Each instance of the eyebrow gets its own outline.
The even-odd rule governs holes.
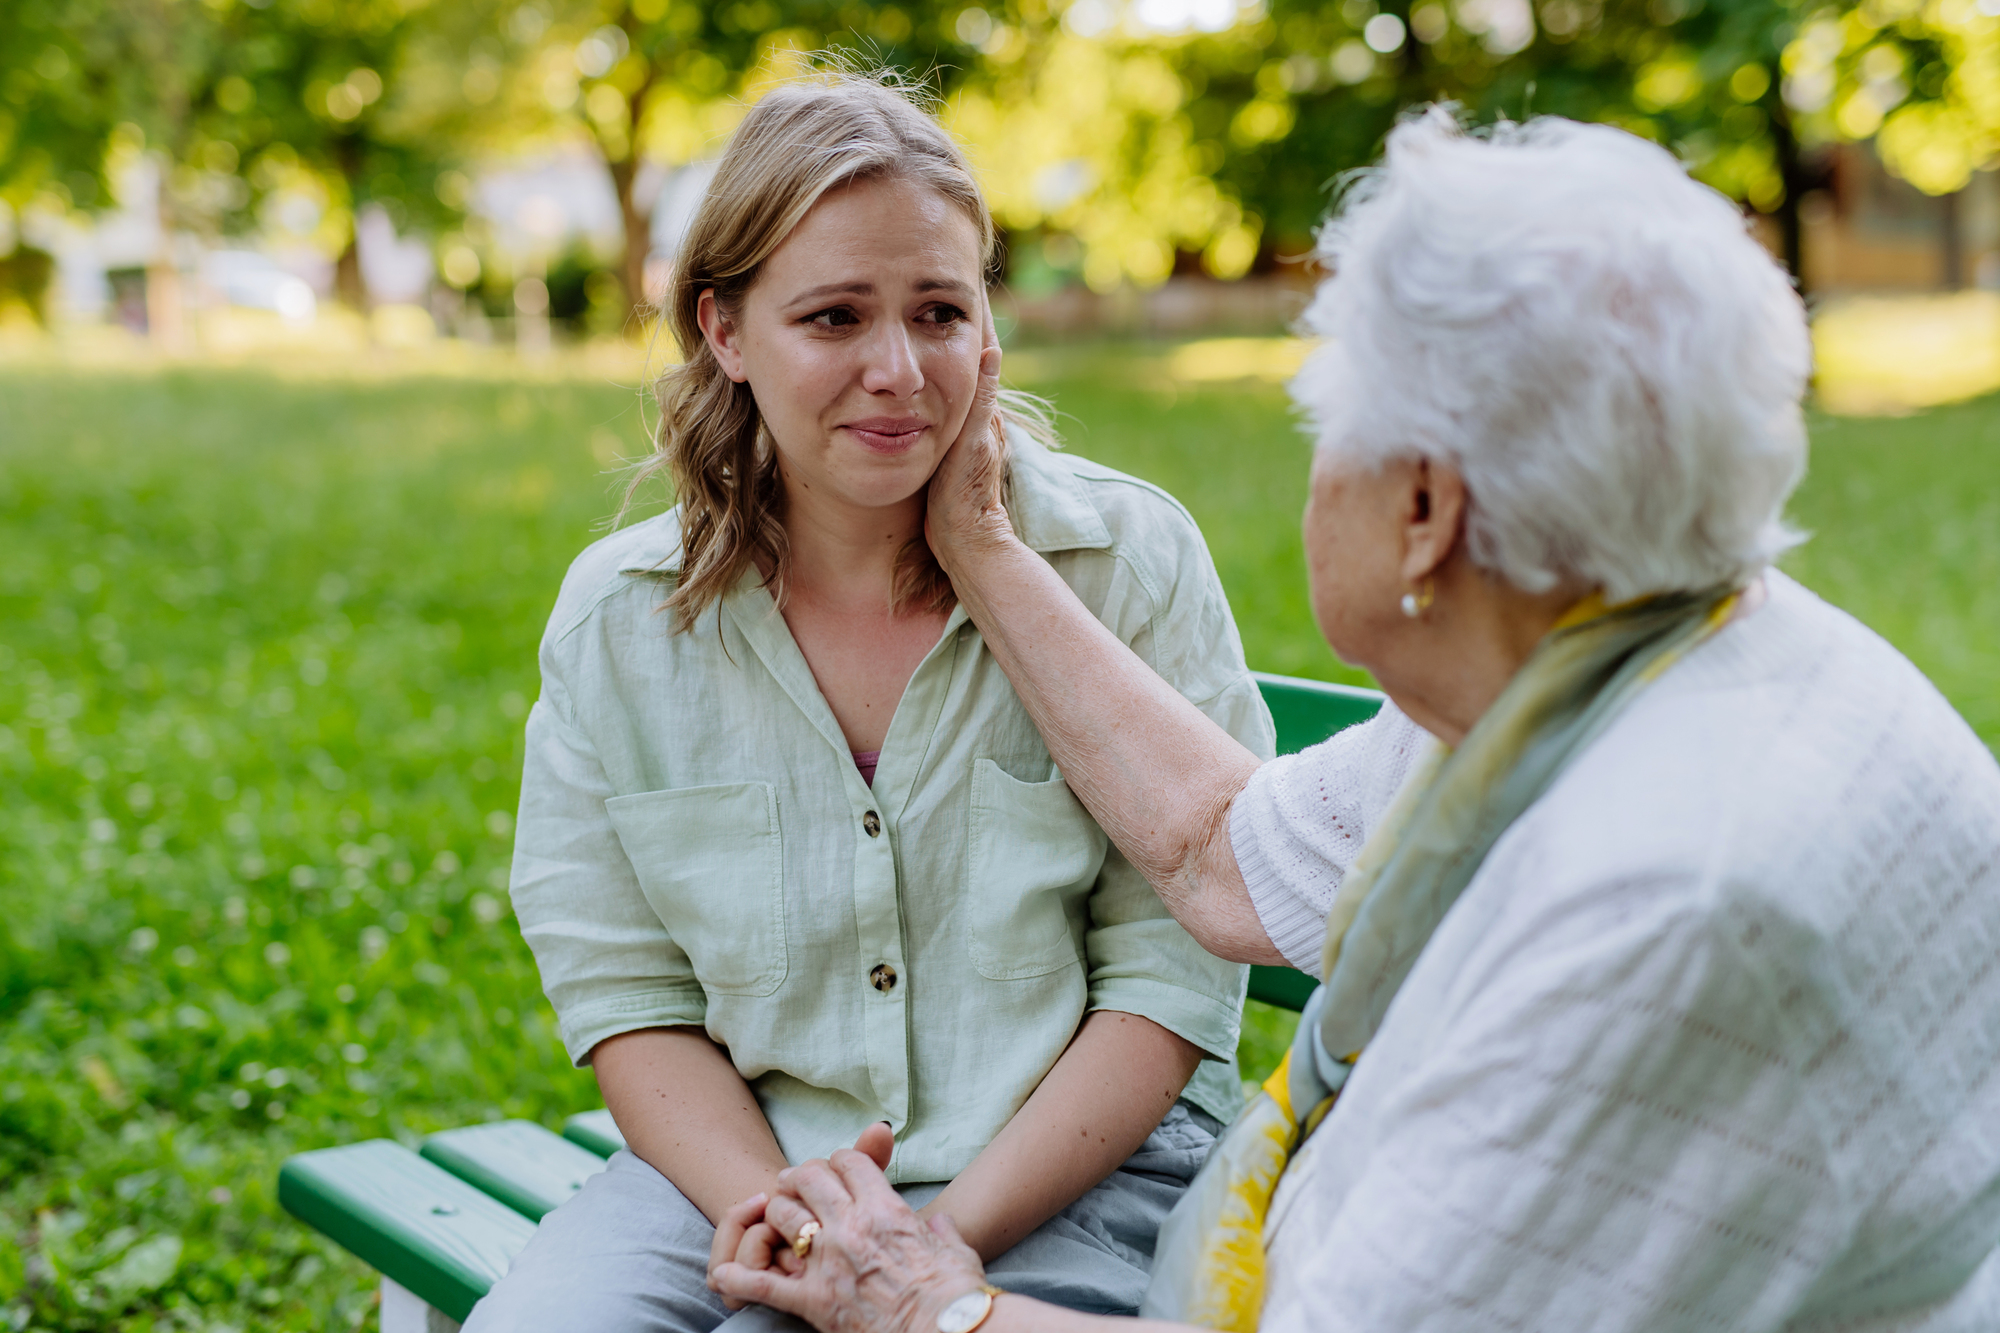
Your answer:
[[[796,295],[789,304],[797,305],[815,302],[829,297],[842,295],[866,297],[876,295],[875,284],[864,282],[826,284],[809,289]],[[946,292],[969,299],[971,289],[963,282],[942,278],[920,278],[912,285],[918,293]]]

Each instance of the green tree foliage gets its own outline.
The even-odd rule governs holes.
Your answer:
[[[212,91],[212,65],[220,34],[207,22],[190,22],[174,0],[54,0],[49,4],[11,5],[0,11],[0,66],[6,110],[0,116],[0,188],[18,202],[46,190],[63,203],[89,208],[109,203],[105,170],[112,149],[149,139],[180,158],[198,137],[197,120]]]
[[[160,174],[158,189],[161,248],[153,257],[148,303],[157,328],[170,342],[180,335],[178,278],[167,246],[175,228],[201,216],[208,199],[189,188],[190,150],[198,140],[197,119],[212,90],[212,69],[218,34],[206,21],[190,21],[176,0],[56,0],[48,5],[12,5],[0,13],[0,54],[35,52],[29,64],[6,71],[8,101],[22,111],[12,145],[0,149],[0,188],[59,206],[99,207],[109,203],[108,168],[148,140],[163,150],[170,169]]]
[[[1250,60],[1238,31],[1177,46],[1183,77],[1201,92],[1189,110],[1194,137],[1221,150],[1216,178],[1262,218],[1280,245],[1298,245],[1326,207],[1330,185],[1340,173],[1366,164],[1402,109],[1427,101],[1455,101],[1476,121],[1545,112],[1614,123],[1670,146],[1709,184],[1773,218],[1792,272],[1803,267],[1799,200],[1827,180],[1822,145],[1873,140],[1888,167],[1931,194],[1951,193],[2000,150],[2000,4],[1983,0],[1538,0],[1300,0],[1272,0]]]
[[[233,191],[243,221],[253,217],[255,206],[278,191],[310,181],[326,194],[327,224],[338,239],[337,288],[352,305],[363,300],[353,219],[368,204],[384,206],[397,224],[437,225],[458,211],[437,193],[437,178],[455,159],[457,124],[409,85],[432,72],[413,61],[412,50],[432,16],[429,0],[265,0],[260,4],[224,0],[208,9],[221,38],[213,64],[211,90],[201,110],[202,154],[232,175],[240,162],[242,186]]]
[[[805,69],[813,52],[843,52],[860,66],[883,65],[910,71],[940,94],[955,88],[979,53],[952,29],[962,5],[946,0],[914,0],[902,5],[833,0],[573,0],[554,10],[530,0],[502,21],[514,38],[539,31],[542,42],[517,56],[510,70],[518,116],[581,129],[603,157],[618,201],[626,240],[618,271],[630,310],[641,303],[653,205],[637,188],[645,160],[679,166],[715,151],[762,85]],[[496,96],[506,62],[494,51],[490,73],[466,84],[468,93]]]
[[[305,189],[323,197],[323,235],[339,253],[343,294],[360,297],[352,224],[355,210],[372,201],[390,207],[399,221],[436,222],[453,211],[434,189],[440,169],[451,161],[459,126],[404,91],[410,53],[430,14],[425,0],[54,0],[0,8],[0,98],[0,192],[18,201],[49,191],[62,203],[90,209],[109,204],[107,173],[143,150],[159,158],[162,229],[224,234],[258,225],[260,204],[279,191]]]
[[[1813,131],[1825,136],[1856,139],[1875,138],[1886,165],[1922,190],[1942,196],[1964,188],[1973,172],[2000,151],[2000,5],[1963,0],[1868,0],[1852,10],[1819,14],[1784,53],[1787,93]]]
[[[1074,269],[1093,287],[1104,291],[1127,279],[1149,286],[1173,272],[1178,256],[1198,252],[1207,271],[1223,277],[1238,277],[1255,259],[1262,219],[1246,210],[1233,190],[1214,179],[1225,155],[1216,140],[1198,135],[1191,113],[1207,70],[1186,68],[1181,43],[1139,33],[1079,31],[1073,10],[1060,17],[1025,11],[1021,27],[996,20],[983,9],[965,10],[957,23],[982,40],[982,60],[954,101],[948,120],[971,145],[1001,222],[1025,242],[1040,231],[1042,244],[1018,247],[1037,262],[1074,250],[1073,261],[1046,267]],[[1258,25],[1244,25],[1218,40],[1216,49],[1254,62],[1264,35]]]
[[[1799,268],[1798,199],[1821,181],[1813,144],[1874,137],[1891,167],[1929,191],[1950,192],[2000,146],[2000,22],[1973,0],[1264,0],[1218,32],[1158,33],[1116,0],[406,0],[49,0],[0,8],[0,196],[18,203],[40,192],[83,208],[105,203],[105,166],[144,148],[167,161],[161,207],[173,225],[217,233],[269,224],[272,197],[318,194],[316,242],[339,254],[342,290],[359,297],[353,215],[378,202],[404,227],[441,228],[468,204],[464,163],[542,141],[590,142],[603,160],[625,231],[617,272],[628,313],[641,302],[652,219],[645,164],[674,168],[713,154],[761,88],[829,48],[909,70],[944,98],[947,120],[968,141],[1018,253],[1099,287],[1156,282],[1192,259],[1222,278],[1306,249],[1341,174],[1370,162],[1395,118],[1420,102],[1453,101],[1475,122],[1547,112],[1620,124],[1683,153],[1701,178],[1776,219],[1788,259]],[[440,249],[473,281],[479,268],[461,237],[447,235]]]
[[[89,0],[54,0],[47,4],[11,4],[0,8],[0,196],[18,206],[43,190],[55,190],[68,200],[88,207],[104,197],[103,151],[116,116],[101,70],[86,45],[98,29],[101,6]]]
[[[1524,0],[1387,0],[1275,0],[1257,27],[1267,38],[1249,54],[1233,32],[1181,46],[1183,69],[1203,90],[1190,112],[1196,135],[1217,148],[1218,177],[1260,213],[1279,246],[1299,246],[1325,211],[1337,176],[1372,160],[1385,134],[1407,107],[1428,102],[1456,102],[1474,122],[1546,112],[1617,124],[1677,148],[1711,184],[1766,211],[1794,201],[1804,175],[1781,92],[1781,54],[1800,26],[1799,8],[1785,0],[1544,0],[1537,9]]]

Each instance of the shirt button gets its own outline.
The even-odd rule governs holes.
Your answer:
[[[898,979],[897,973],[893,967],[885,963],[876,965],[870,972],[870,983],[879,991],[885,994],[894,989]]]
[[[881,830],[881,822],[876,811],[870,810],[863,816],[862,825],[865,833],[872,838],[878,836]]]

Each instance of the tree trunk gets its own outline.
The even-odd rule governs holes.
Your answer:
[[[1816,182],[1808,179],[1799,145],[1781,99],[1774,96],[1768,104],[1772,137],[1782,183],[1782,198],[1773,215],[1779,228],[1783,261],[1802,297],[1808,293],[1804,268],[1804,233],[1800,207],[1802,194]],[[1781,79],[1773,78],[1772,88],[1780,86]]]
[[[1965,286],[1965,253],[1961,199],[1962,191],[1940,196],[1940,237],[1942,286],[1948,290],[1962,290]]]
[[[358,190],[361,168],[359,145],[354,136],[348,135],[336,140],[333,146],[333,156],[347,187],[350,219],[350,235],[336,262],[334,278],[335,295],[340,302],[358,313],[367,313],[368,296],[360,264],[358,246],[359,216],[362,206]]]
[[[628,333],[636,332],[646,318],[648,295],[645,290],[645,266],[650,253],[652,212],[651,200],[642,206],[634,195],[639,166],[636,148],[622,161],[608,163],[617,195],[624,235],[620,277],[626,307],[625,328]]]
[[[146,270],[145,301],[148,334],[157,347],[169,352],[184,350],[187,338],[183,284],[174,252],[175,211],[171,193],[171,162],[163,158],[159,163],[159,176],[156,193],[158,245]]]
[[[334,286],[336,298],[343,304],[357,312],[365,313],[367,306],[367,294],[359,260],[357,234],[353,231],[335,263]]]
[[[626,97],[627,129],[622,160],[613,160],[608,146],[599,141],[610,169],[619,205],[624,238],[620,278],[626,306],[624,325],[628,334],[642,330],[648,310],[648,294],[645,289],[645,269],[651,246],[651,229],[654,199],[639,202],[634,191],[643,159],[640,140],[641,124],[646,100],[658,76],[658,66],[649,65],[646,74]],[[627,4],[618,18],[633,50],[639,46],[639,22]]]

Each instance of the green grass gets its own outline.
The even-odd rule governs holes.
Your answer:
[[[564,567],[614,505],[602,460],[638,442],[636,399],[614,386],[424,379],[287,382],[255,371],[189,370],[109,376],[10,367],[0,379],[0,1329],[346,1329],[368,1323],[369,1274],[277,1210],[273,1182],[282,1157],[308,1147],[518,1115],[546,1122],[597,1103],[591,1078],[568,1068],[504,894],[522,715],[535,690],[534,645]],[[1819,422],[1815,468],[1796,509],[1818,536],[1788,566],[1909,651],[1993,745],[2000,731],[2000,400],[1896,422]],[[1220,387],[1170,393],[1130,354],[1091,353],[1049,381],[1076,450],[1161,482],[1187,502],[1208,535],[1256,666],[1348,680],[1314,633],[1303,589],[1296,518],[1307,457],[1276,390]],[[1253,1013],[1245,1072],[1267,1070],[1285,1039],[1289,1015]]]
[[[1927,674],[1992,749],[2000,752],[2000,396],[1895,420],[1829,419],[1816,422],[1811,472],[1793,507],[1793,520],[1813,538],[1782,562],[1787,571],[1888,638]]]

